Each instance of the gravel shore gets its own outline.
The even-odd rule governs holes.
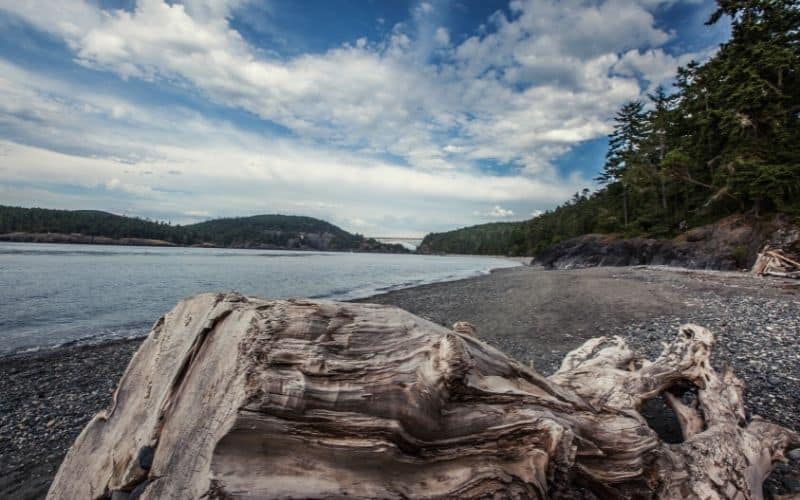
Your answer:
[[[552,373],[566,353],[589,338],[602,335],[623,335],[637,351],[654,358],[663,343],[672,339],[679,324],[691,321],[713,330],[717,339],[712,362],[718,367],[729,362],[746,384],[747,411],[800,431],[800,352],[797,345],[800,332],[800,289],[797,284],[752,277],[744,274],[645,268],[598,268],[564,271],[544,271],[533,267],[502,269],[487,276],[396,291],[362,300],[394,305],[446,326],[463,319],[477,325],[479,337],[524,362],[531,362],[543,375]],[[119,341],[97,346],[72,347],[0,359],[0,498],[42,498],[66,450],[92,415],[108,404],[114,386],[140,341]],[[800,457],[797,452],[791,462],[781,465],[765,486],[767,496],[800,492]],[[658,425],[668,411],[655,405],[647,409]]]

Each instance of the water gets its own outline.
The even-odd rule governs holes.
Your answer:
[[[457,279],[487,273],[490,269],[515,266],[516,262],[492,257],[333,253],[220,249],[139,247],[11,243],[0,242],[0,355],[76,342],[97,342],[111,339],[145,335],[154,321],[182,298],[201,292],[235,290],[245,294],[273,298],[299,297],[330,298],[344,300],[369,296],[380,292],[427,283]]]

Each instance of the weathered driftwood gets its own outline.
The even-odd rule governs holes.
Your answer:
[[[772,250],[766,246],[758,255],[751,271],[756,274],[763,276],[771,276],[800,279],[800,263],[786,255],[781,250]]]
[[[547,379],[475,338],[472,325],[461,324],[451,331],[401,310],[385,306],[301,300],[271,301],[228,295],[203,295],[183,301],[156,324],[120,381],[112,406],[92,419],[67,454],[47,496],[52,499],[125,498],[128,492],[141,498],[510,498],[570,498],[582,487],[602,498],[761,498],[761,483],[787,447],[799,444],[797,434],[756,417],[746,422],[742,400],[742,384],[729,369],[718,375],[708,363],[714,337],[702,327],[686,325],[653,363],[638,359],[621,338],[595,338],[567,355],[557,373]],[[637,411],[644,401],[678,387],[696,387],[696,407],[670,394],[667,398],[681,420],[686,441],[673,445],[664,443]]]

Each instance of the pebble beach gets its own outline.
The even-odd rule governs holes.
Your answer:
[[[644,267],[546,271],[532,266],[499,270],[487,276],[404,289],[361,300],[401,307],[432,321],[448,326],[461,319],[477,326],[478,337],[547,375],[554,371],[565,354],[589,338],[604,335],[622,335],[636,351],[652,359],[675,334],[679,325],[690,321],[709,328],[717,337],[712,360],[717,368],[729,363],[746,384],[746,410],[800,432],[800,353],[797,346],[800,329],[800,288],[796,282],[759,278],[745,274]],[[0,498],[43,498],[66,451],[91,417],[108,404],[116,383],[141,340],[127,340],[92,346],[74,346],[0,358]],[[800,493],[800,450],[795,450],[764,485],[767,498]],[[644,411],[665,433],[676,432],[666,423],[669,410],[655,403]],[[165,311],[174,305],[165,303]]]

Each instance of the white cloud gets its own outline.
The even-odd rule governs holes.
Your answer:
[[[434,39],[437,44],[441,46],[445,46],[449,45],[450,41],[450,37],[449,32],[446,28],[442,27],[438,27],[435,32]]]
[[[368,156],[287,139],[266,138],[223,122],[211,121],[181,108],[151,108],[98,92],[82,94],[77,87],[0,62],[0,115],[0,124],[21,134],[16,141],[0,140],[0,165],[4,182],[16,183],[12,193],[3,193],[4,202],[29,205],[32,199],[55,207],[72,208],[95,206],[99,199],[105,208],[124,213],[166,218],[176,221],[196,219],[200,213],[215,216],[276,212],[306,214],[332,220],[351,230],[386,229],[395,234],[420,234],[429,229],[441,229],[473,222],[472,212],[487,202],[556,204],[575,190],[581,181],[486,175],[478,170],[418,170]],[[88,191],[83,195],[56,196],[42,192],[49,186],[79,186]],[[107,120],[114,109],[127,109],[123,119]],[[70,151],[78,143],[87,151]],[[18,112],[7,112],[13,100]],[[36,113],[36,121],[29,120],[29,113]]]
[[[143,108],[129,101],[26,72],[0,60],[0,122],[39,147],[13,150],[17,167],[6,157],[0,159],[20,180],[35,178],[22,168],[45,170],[61,178],[72,176],[36,161],[48,151],[92,150],[94,166],[71,181],[98,186],[116,180],[126,193],[158,198],[163,189],[211,192],[218,186],[249,191],[249,184],[285,185],[296,198],[279,201],[289,208],[300,199],[336,204],[323,193],[331,184],[380,205],[388,195],[415,205],[412,217],[424,218],[425,196],[444,200],[434,211],[456,204],[470,215],[480,203],[528,203],[523,213],[561,201],[587,180],[558,178],[550,163],[577,143],[608,134],[610,117],[623,102],[642,94],[638,78],[661,83],[690,55],[670,56],[660,47],[675,36],[656,25],[651,9],[672,2],[621,0],[586,2],[579,0],[513,0],[510,5],[511,17],[496,12],[488,21],[488,28],[455,45],[432,3],[422,2],[412,10],[410,23],[396,25],[383,40],[360,39],[323,53],[280,59],[250,45],[229,23],[247,0],[190,0],[182,4],[160,0],[139,0],[132,11],[103,11],[93,3],[71,0],[57,2],[0,0],[0,8],[67,42],[79,64],[128,78],[139,78],[196,90],[217,103],[242,109],[286,127],[303,140],[266,138],[206,118],[188,109]],[[147,166],[162,185],[150,185],[116,171],[126,164]],[[364,209],[368,200],[342,207],[311,206],[307,209],[334,212],[343,220],[356,220],[345,212]],[[507,177],[481,173],[480,163],[487,160],[513,165]],[[255,210],[262,197],[244,195],[241,210]],[[82,165],[79,153],[69,153],[66,164]],[[389,155],[402,159],[394,164],[379,159]],[[432,226],[445,215],[428,215]]]
[[[547,148],[560,143],[569,144],[606,134],[608,118],[624,100],[637,96],[640,90],[631,69],[644,69],[651,75],[674,70],[674,62],[656,57],[650,62],[633,60],[630,50],[659,46],[673,36],[657,27],[647,5],[629,0],[609,0],[592,5],[578,0],[512,1],[513,21],[498,13],[491,19],[497,30],[485,35],[471,37],[456,47],[452,58],[439,68],[421,64],[413,44],[424,44],[428,35],[439,46],[449,43],[449,34],[445,27],[431,27],[431,35],[400,25],[386,41],[367,45],[366,40],[322,54],[300,56],[287,61],[262,58],[228,23],[230,13],[240,2],[189,2],[186,6],[161,0],[140,0],[134,11],[104,12],[73,0],[56,9],[58,18],[49,16],[50,9],[32,2],[0,4],[43,29],[60,35],[72,46],[82,65],[113,71],[125,78],[166,79],[195,86],[217,102],[242,108],[283,125],[301,134],[345,146],[391,153],[420,168],[452,168],[453,163],[483,159],[515,162],[523,166],[548,163]],[[442,137],[455,129],[465,146],[464,155],[442,149]],[[413,9],[421,25],[435,9],[425,1]],[[619,64],[618,52],[626,52],[626,62]],[[608,77],[611,68],[618,68],[617,76]]]
[[[514,210],[506,209],[496,204],[491,210],[484,212],[480,212],[478,211],[474,212],[474,215],[487,217],[494,218],[506,218],[514,216]]]
[[[422,2],[416,8],[417,12],[421,14],[428,14],[434,11],[433,7],[430,3],[426,2]]]
[[[660,85],[668,86],[673,79],[679,66],[684,66],[693,60],[703,61],[712,55],[715,49],[708,49],[704,51],[687,53],[676,57],[665,52],[661,48],[644,51],[633,49],[625,53],[613,67],[614,71],[621,75],[632,77],[640,77],[648,82],[648,90],[652,90]]]

